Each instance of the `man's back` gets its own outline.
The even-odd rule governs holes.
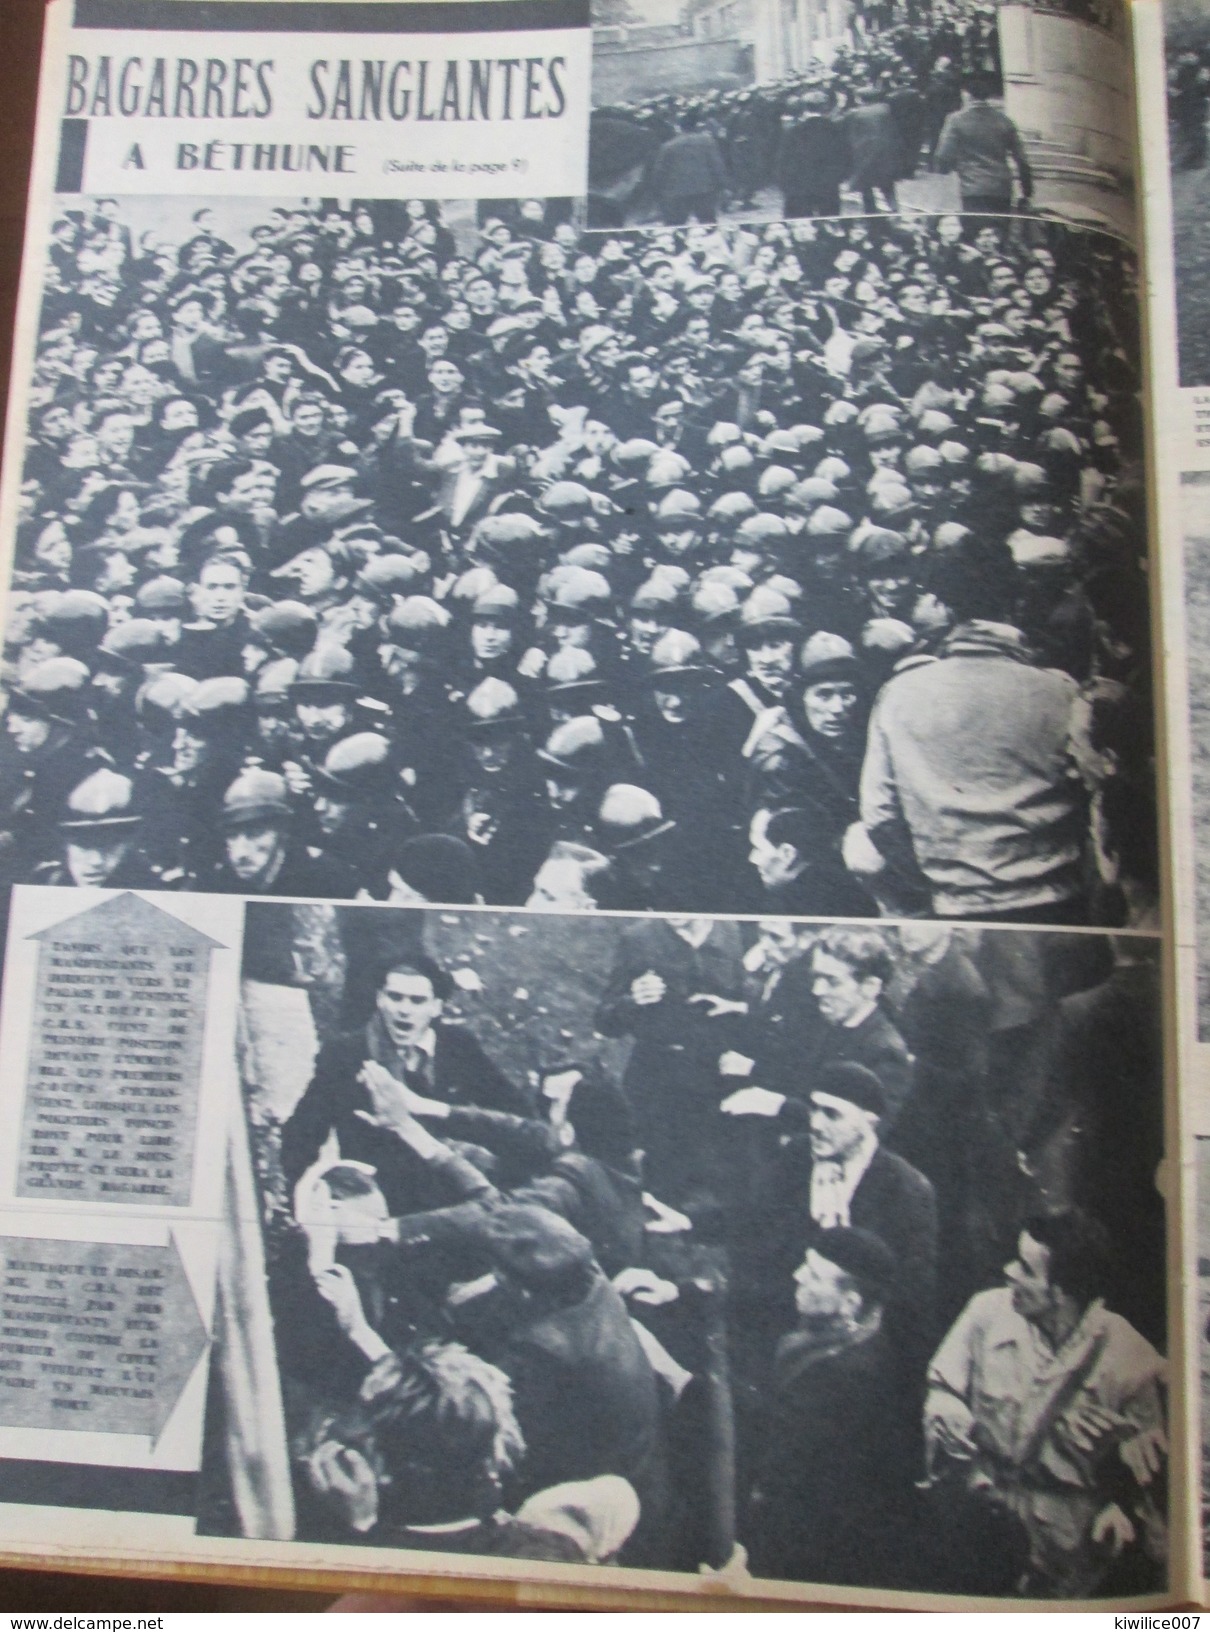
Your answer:
[[[963,195],[1006,195],[1010,192],[1013,178],[1008,156],[1020,157],[1022,152],[1018,131],[1007,114],[986,102],[980,101],[949,115],[942,130],[936,156],[936,167],[943,172],[957,171]],[[1022,176],[1023,189],[1029,191]]]
[[[706,131],[692,131],[673,137],[661,147],[656,157],[652,175],[652,186],[660,199],[673,199],[720,191],[726,179],[723,161],[714,138]]]
[[[893,675],[879,696],[872,715],[861,787],[861,819],[877,845],[880,833],[906,822],[916,861],[932,889],[934,912],[944,916],[970,916],[1053,906],[1076,897],[1085,832],[1083,791],[1069,749],[1070,720],[1078,687],[1069,675],[1029,664],[1018,632],[999,624],[969,624],[951,634],[938,660]]]

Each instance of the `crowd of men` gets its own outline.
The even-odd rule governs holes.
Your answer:
[[[585,238],[532,202],[456,238],[433,205],[281,206],[234,248],[209,209],[183,244],[133,236],[114,201],[95,200],[54,223],[34,370],[6,654],[7,705],[0,771],[0,877],[7,881],[567,907],[1146,923],[1155,895],[1153,762],[1133,264],[1113,240],[1052,227],[884,218]]]
[[[993,101],[1003,95],[996,4],[958,4],[865,6],[855,13],[849,42],[787,78],[734,89],[675,92],[599,109],[594,116],[590,170],[590,224],[605,227],[652,218],[671,224],[715,220],[722,207],[749,214],[756,205],[787,217],[840,215],[845,194],[856,195],[864,212],[898,209],[897,185],[924,170],[959,174],[964,209],[1009,210],[1033,191],[1029,164],[1015,126]],[[780,210],[770,204],[770,187],[781,193]]]
[[[1208,150],[1206,125],[1207,105],[1210,100],[1210,53],[1205,46],[1195,48],[1186,42],[1180,49],[1169,47],[1167,54],[1168,115],[1172,165],[1177,169],[1196,169],[1205,166]]]
[[[353,999],[346,1030],[326,1030],[311,1079],[261,1163],[281,1176],[269,1239],[270,1289],[295,1470],[299,1536],[438,1550],[694,1570],[748,1561],[755,1575],[809,1582],[1061,1598],[1149,1590],[1164,1580],[1164,1207],[1154,1184],[1162,1149],[1159,969],[1149,938],[992,931],[940,925],[826,927],[653,916],[610,930],[614,962],[598,991],[586,978],[577,1030],[632,1042],[619,1078],[592,1052],[553,1059],[516,1081],[450,1011],[451,973],[406,943],[354,980],[373,913],[344,911]],[[519,948],[498,992],[491,974],[472,1003],[499,1007],[526,966]],[[281,909],[259,909],[290,942]]]

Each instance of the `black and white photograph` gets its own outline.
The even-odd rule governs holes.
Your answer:
[[[1189,755],[1188,773],[1193,819],[1193,853],[1197,956],[1197,1030],[1200,1043],[1210,1042],[1210,666],[1205,645],[1210,638],[1210,473],[1188,471],[1180,478],[1184,528],[1184,571],[1186,634],[1185,656],[1188,678],[1187,696]]]
[[[588,223],[598,227],[905,212],[1009,214],[1017,210],[1101,225],[1132,239],[1135,231],[1127,24],[1118,0],[632,0],[595,0]]]
[[[1205,331],[1210,308],[1210,288],[1205,263],[1210,246],[1210,182],[1207,119],[1210,108],[1210,14],[1200,0],[1165,0],[1163,8],[1166,55],[1168,140],[1179,377],[1182,388],[1210,385],[1210,344]]]
[[[453,904],[1150,926],[1156,921],[1157,849],[1135,266],[1115,238],[1028,220],[868,218],[579,236],[563,207],[526,201],[501,212],[437,206],[64,200],[53,229],[34,367],[5,651],[8,698],[0,760],[0,879],[14,882]]]
[[[232,1275],[268,1289],[269,1319],[221,1319],[207,1422],[199,1532],[662,1571],[748,1569],[759,1580],[1055,1599],[1147,1592],[1165,1582],[1164,1212],[1155,1181],[1163,1146],[1158,942],[1150,937],[1016,928],[537,914],[249,902],[245,919],[239,1067],[263,1230],[240,1217]]]

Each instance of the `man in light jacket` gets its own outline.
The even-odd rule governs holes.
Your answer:
[[[902,668],[884,685],[872,713],[860,789],[861,824],[846,835],[846,858],[855,869],[905,874],[917,868],[931,893],[932,913],[939,917],[1066,924],[1083,922],[1082,862],[1089,829],[1085,795],[1071,750],[1071,721],[1078,688],[1071,675],[1037,666],[1021,632],[1012,622],[1016,570],[1006,545],[969,537],[936,562],[933,587],[955,618],[934,657]],[[877,853],[863,869],[867,838]]]

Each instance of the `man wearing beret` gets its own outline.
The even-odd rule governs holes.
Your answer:
[[[854,1225],[895,1243],[899,1267],[887,1309],[887,1332],[904,1375],[918,1374],[932,1341],[937,1249],[936,1203],[932,1186],[920,1172],[881,1144],[881,1129],[888,1110],[887,1096],[876,1074],[854,1062],[833,1062],[813,1075],[806,1111],[786,1100],[787,1128],[806,1120],[809,1131],[786,1142],[758,1198],[737,1215],[736,1288],[739,1304],[751,1304],[752,1330],[774,1339],[790,1325],[789,1290],[793,1268],[822,1232]],[[723,1102],[735,1115],[743,1108],[733,1101],[765,1091],[752,1087]]]
[[[793,1273],[796,1325],[778,1342],[760,1432],[755,1485],[742,1529],[754,1574],[776,1578],[890,1587],[902,1578],[907,1511],[915,1466],[908,1414],[883,1316],[897,1276],[896,1258],[877,1233],[843,1225],[820,1232]]]

